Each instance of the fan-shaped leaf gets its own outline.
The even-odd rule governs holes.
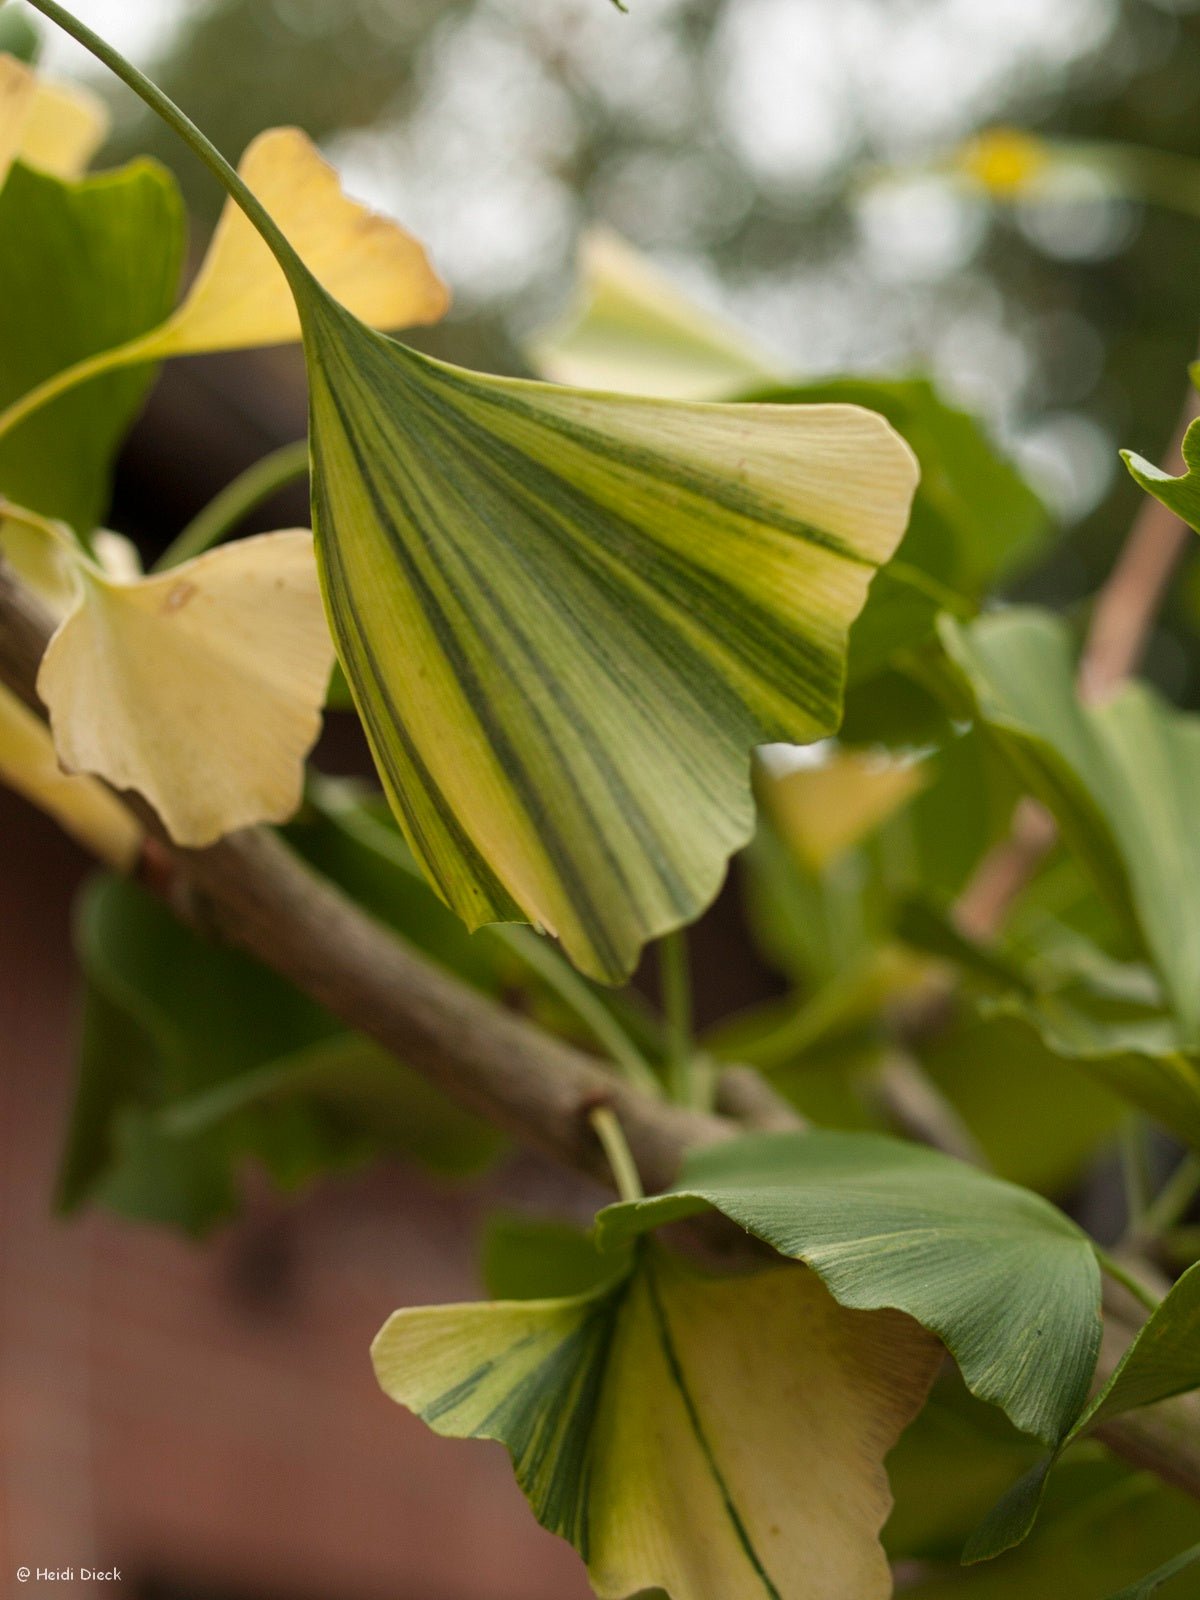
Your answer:
[[[470,374],[426,360],[358,324],[314,287],[303,305],[310,376],[315,533],[338,649],[398,816],[425,871],[468,925],[523,917],[556,932],[577,966],[611,981],[629,972],[643,942],[695,916],[717,891],[728,855],[750,835],[749,747],[762,739],[812,740],[837,724],[847,628],[903,530],[917,472],[907,447],[879,417],[854,407],[721,407],[621,398]]]
[[[541,1523],[574,1543],[602,1600],[662,1587],[675,1600],[884,1600],[892,1584],[878,1535],[891,1504],[882,1460],[924,1399],[938,1360],[937,1346],[914,1322],[893,1312],[855,1313],[840,1309],[813,1274],[788,1268],[735,1279],[712,1279],[651,1251],[629,1276],[577,1298],[424,1308],[395,1312],[372,1347],[383,1390],[445,1436],[498,1439],[508,1447],[518,1479]]]
[[[747,1137],[692,1154],[676,1187],[646,1201],[612,1206],[599,1214],[600,1240],[624,1238],[711,1206],[782,1253],[812,1266],[841,1304],[857,1308],[896,1307],[937,1333],[953,1353],[972,1392],[1002,1407],[1017,1426],[1051,1443],[1063,1438],[1084,1405],[1100,1342],[1099,1273],[1091,1243],[1078,1227],[1044,1199],[937,1153],[879,1135],[815,1132]]]

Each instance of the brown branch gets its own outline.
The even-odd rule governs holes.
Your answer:
[[[1078,671],[1078,691],[1084,702],[1095,703],[1108,697],[1140,663],[1172,574],[1192,534],[1185,523],[1154,497],[1146,494],[1118,559],[1095,598]],[[985,856],[955,907],[955,923],[965,935],[982,940],[996,935],[1014,902],[1053,845],[1058,831],[1047,810],[1028,798],[1019,805],[1010,835]],[[1200,413],[1200,394],[1190,385],[1181,418],[1163,467],[1168,471],[1178,461],[1186,428]]]
[[[735,1123],[636,1094],[595,1058],[551,1036],[457,980],[422,956],[309,867],[270,829],[245,829],[204,850],[189,851],[173,846],[145,803],[125,797],[154,838],[152,884],[181,915],[248,952],[429,1078],[452,1099],[516,1138],[566,1164],[607,1180],[607,1164],[587,1117],[600,1101],[613,1105],[648,1189],[669,1184],[687,1147],[737,1132]],[[51,629],[50,617],[0,563],[0,677],[29,704],[37,706],[36,671]]]
[[[178,913],[246,951],[425,1075],[451,1098],[522,1142],[611,1186],[611,1175],[588,1116],[599,1102],[613,1106],[648,1190],[669,1184],[688,1148],[734,1135],[737,1122],[672,1105],[624,1085],[598,1062],[496,1004],[422,957],[299,859],[270,829],[246,829],[201,852],[173,847],[145,803],[126,797],[152,836],[150,877]],[[1200,1499],[1200,1428],[1188,1403],[1174,1402],[1111,1424],[1104,1435],[1113,1449],[1137,1466],[1148,1468]],[[53,625],[49,616],[0,562],[0,681],[37,708],[36,673]],[[1129,1332],[1111,1333],[1098,1374],[1102,1382],[1111,1372]],[[760,1117],[781,1127],[785,1112],[773,1095],[753,1097]],[[748,1109],[742,1079],[730,1079],[733,1100]]]

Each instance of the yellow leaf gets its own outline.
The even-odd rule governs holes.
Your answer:
[[[818,873],[863,840],[918,793],[926,780],[919,763],[883,759],[859,752],[838,751],[824,764],[777,775],[765,774],[761,781],[762,795],[785,842],[805,866]]]
[[[651,1250],[626,1280],[577,1298],[407,1309],[389,1319],[372,1349],[383,1390],[445,1436],[498,1439],[508,1447],[518,1479],[540,1522],[576,1545],[603,1600],[664,1588],[672,1600],[883,1600],[893,1589],[878,1535],[892,1505],[883,1459],[922,1404],[942,1351],[930,1334],[900,1313],[848,1311],[837,1304],[814,1273],[784,1269],[718,1280]]]
[[[209,552],[166,573],[131,582],[114,579],[91,564],[81,565],[81,600],[57,631],[44,656],[38,680],[62,764],[70,771],[98,773],[119,789],[135,789],[151,803],[176,843],[201,847],[234,830],[260,821],[282,822],[294,813],[301,799],[304,760],[318,733],[333,653],[320,598],[310,533],[298,530],[257,536]]]
[[[55,177],[69,179],[81,176],[109,129],[108,108],[97,96],[78,86],[42,79],[26,65],[7,55],[0,55],[0,185],[12,161],[18,159]]]
[[[20,153],[25,163],[53,176],[65,179],[81,178],[108,133],[110,117],[107,107],[99,97],[80,86],[41,80],[38,84]]]
[[[36,75],[22,63],[9,55],[0,55],[0,186],[4,180],[13,161],[19,156],[32,109],[37,87]]]
[[[65,774],[59,766],[50,732],[40,719],[10,692],[0,686],[0,779],[54,818],[68,832],[93,853],[119,870],[128,870],[138,857],[141,829],[124,806],[99,783],[90,778]]]
[[[398,225],[346,197],[337,176],[301,130],[286,128],[265,131],[246,150],[238,172],[274,219],[310,272],[335,299],[370,326],[392,329],[437,321],[448,308],[448,293],[419,242]],[[164,356],[285,343],[300,338],[300,322],[291,290],[270,249],[233,201],[227,203],[207,255],[187,298],[168,322],[148,339],[154,355]]]

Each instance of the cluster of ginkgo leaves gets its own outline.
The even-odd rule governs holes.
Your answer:
[[[707,1105],[720,1061],[755,1066],[819,1128],[742,1138],[696,1153],[667,1195],[624,1193],[587,1239],[535,1224],[499,1224],[489,1251],[492,1303],[397,1312],[374,1346],[382,1387],[443,1434],[502,1440],[538,1519],[575,1544],[603,1598],[663,1589],[674,1600],[866,1600],[892,1592],[892,1561],[919,1562],[913,1595],[1102,1593],[1200,1534],[1200,1513],[1162,1487],[1118,1560],[1055,1544],[1059,1515],[1111,1525],[1131,1477],[1077,1442],[1114,1415],[1200,1386],[1200,1253],[1181,1227],[1192,1165],[1133,1222],[1182,1272],[1100,1394],[1090,1398],[1100,1342],[1102,1250],[1054,1203],[1134,1108],[1185,1147],[1200,1149],[1200,858],[1192,798],[1200,786],[1200,725],[1136,683],[1092,707],[1078,702],[1069,625],[1027,608],[979,614],[987,595],[1046,544],[1044,509],[975,425],[920,380],[791,382],[764,353],[690,304],[616,239],[590,240],[584,307],[528,351],[543,381],[478,375],[431,360],[380,332],[436,321],[449,299],[420,242],[354,202],[299,130],[264,132],[233,172],[157,91],[50,0],[33,3],[90,45],[190,139],[230,194],[208,254],[182,296],[183,215],[173,177],[151,162],[90,174],[105,122],[99,103],[0,55],[0,556],[55,624],[36,685],[47,718],[0,687],[0,777],[56,816],[118,873],[89,887],[78,923],[87,994],[79,1098],[60,1193],[199,1231],[231,1211],[248,1156],[291,1185],[318,1170],[396,1150],[462,1172],[489,1160],[497,1138],[282,980],[183,926],[120,874],[140,858],[145,800],[176,845],[198,849],[250,824],[278,824],[311,864],[469,985],[520,999],[541,1025],[597,1049],[648,1091]],[[104,528],[113,458],[162,360],[300,340],[309,378],[313,527],[227,541],[229,519],[199,519],[146,574],[130,542]],[[686,1048],[622,989],[645,945],[696,919],[751,836],[744,863],[754,935],[789,992]],[[964,939],[945,912],[1025,791],[1054,813],[1062,841],[988,949]],[[337,659],[376,763],[382,794],[305,773]],[[653,1230],[716,1211],[783,1258],[759,1273],[717,1278],[668,1254]],[[877,1091],[900,1054],[979,1158],[973,1165],[892,1136]],[[1142,485],[1200,527],[1195,435],[1180,480],[1130,460]],[[934,987],[953,998],[938,1028],[902,1043],[895,1018]],[[999,1555],[1033,1530],[1044,1491],[1050,1514],[1019,1555],[963,1577],[946,1564],[975,1524],[969,1559]],[[1185,1572],[1177,1555],[1131,1596]]]

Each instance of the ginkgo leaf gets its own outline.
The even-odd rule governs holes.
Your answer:
[[[4,53],[0,58],[0,185],[2,185],[10,167],[20,154],[37,89],[37,76],[27,65]]]
[[[119,789],[135,789],[149,801],[176,842],[197,848],[252,822],[281,822],[294,813],[301,799],[304,759],[317,737],[333,651],[321,605],[309,533],[297,530],[259,536],[216,549],[160,575],[132,582],[117,580],[90,566],[80,566],[81,602],[54,634],[39,671],[38,690],[48,709],[59,758],[68,771],[98,773]]]
[[[902,536],[918,472],[910,450],[884,420],[860,407],[720,406],[619,397],[472,374],[421,357],[353,320],[313,286],[302,298],[310,379],[314,525],[334,636],[386,786],[411,847],[439,892],[470,926],[523,917],[555,933],[583,971],[611,982],[629,973],[644,942],[694,917],[717,892],[728,857],[752,832],[749,748],[764,739],[811,740],[831,731],[839,719],[848,627],[864,603],[870,578]]]
[[[95,560],[87,555],[66,527],[0,503],[0,551],[61,621],[43,656],[37,689],[47,708],[59,761],[68,772],[96,774],[118,789],[136,790],[151,803],[175,842],[197,848],[252,822],[284,822],[301,800],[304,760],[317,735],[334,652],[322,607],[310,534],[305,529],[268,534],[223,546],[160,574],[141,578],[132,545],[106,532],[94,539]]]
[[[973,1394],[1000,1406],[1019,1428],[1057,1445],[1082,1410],[1100,1344],[1099,1273],[1091,1242],[1077,1225],[1039,1196],[928,1149],[881,1135],[815,1131],[742,1136],[690,1152],[674,1188],[644,1200],[611,1206],[599,1214],[597,1229],[602,1248],[712,1207],[787,1257],[802,1261],[816,1271],[841,1304],[857,1309],[895,1308],[917,1319],[946,1342]]]
[[[1182,1275],[1136,1335],[1115,1370],[1053,1454],[1041,1460],[1010,1489],[970,1538],[964,1557],[968,1562],[990,1559],[1022,1542],[1033,1528],[1051,1470],[1067,1447],[1109,1418],[1200,1388],[1200,1263]]]
[[[1200,881],[1200,832],[1194,825],[1194,798],[1200,786],[1200,719],[1168,706],[1146,685],[1130,682],[1102,704],[1082,705],[1075,692],[1072,641],[1063,622],[1031,608],[1015,608],[964,627],[943,618],[941,637],[984,726],[1032,792],[1055,813],[1064,837],[1116,910],[1138,934],[1157,971],[1178,1025],[1180,1045],[1189,1052],[1200,1048],[1200,925],[1195,890]]]
[[[93,853],[120,870],[128,870],[138,856],[142,831],[128,810],[99,783],[90,778],[65,774],[59,765],[50,733],[44,723],[8,690],[0,686],[0,780],[56,819],[62,827]]]
[[[583,387],[689,400],[718,399],[782,380],[777,364],[756,349],[751,338],[699,306],[617,234],[598,227],[584,234],[578,254],[582,277],[579,299],[562,320],[531,342],[530,355],[536,369],[551,380]]]
[[[1182,447],[1185,472],[1175,477],[1131,450],[1121,452],[1131,474],[1144,490],[1153,495],[1196,531],[1200,531],[1200,421],[1193,421],[1185,434]]]
[[[423,246],[400,226],[346,197],[336,174],[300,129],[281,128],[265,131],[248,146],[239,167],[240,176],[272,216],[305,266],[330,295],[357,317],[374,327],[398,328],[438,321],[448,308],[448,291],[432,269]],[[156,355],[175,355],[292,342],[300,337],[300,323],[292,292],[271,251],[240,209],[230,200],[224,210],[205,259],[186,298],[171,319],[150,338]]]
[[[581,1297],[402,1310],[392,1316],[372,1346],[377,1375],[384,1390],[445,1436],[499,1440],[508,1447],[519,1482],[541,1523],[576,1546],[600,1600],[615,1600],[658,1587],[677,1600],[883,1600],[893,1589],[878,1535],[892,1504],[883,1459],[922,1404],[940,1358],[940,1347],[911,1320],[895,1312],[849,1313],[836,1304],[813,1273],[789,1268],[729,1280],[710,1277],[649,1249],[629,1277]]]
[[[79,86],[43,79],[28,66],[9,55],[0,55],[0,186],[15,159],[61,179],[80,177],[108,131],[110,117],[102,100]]]
[[[760,794],[786,844],[808,868],[818,873],[871,834],[919,793],[930,777],[927,769],[915,761],[883,760],[864,752],[838,749],[819,765],[781,773],[764,770],[757,779]]]
[[[0,238],[20,241],[20,247],[0,250],[0,410],[9,420],[0,423],[0,491],[10,499],[49,516],[65,518],[86,538],[107,513],[113,460],[154,376],[153,366],[124,366],[81,386],[77,379],[99,359],[161,323],[177,299],[185,229],[182,199],[173,176],[157,163],[142,159],[119,169],[67,182],[17,162],[0,191]],[[29,394],[42,396],[37,406],[27,404]]]

